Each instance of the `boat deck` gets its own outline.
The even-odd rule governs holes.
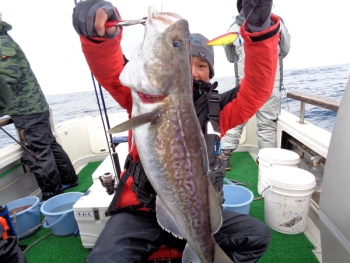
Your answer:
[[[307,222],[306,229],[304,232],[305,235],[313,245],[315,247],[312,250],[314,254],[320,263],[322,263],[322,257],[321,242],[320,231],[318,227],[309,216]],[[251,157],[255,160],[258,158],[257,154],[250,152]],[[311,213],[312,213],[311,209],[310,212]]]
[[[41,227],[36,233],[29,237],[20,241],[20,245],[27,246],[25,253],[28,263],[53,262],[69,263],[84,262],[91,249],[83,248],[80,236],[59,237],[52,234],[50,230]],[[315,224],[309,219],[305,233],[290,235],[283,234],[271,229],[272,237],[271,244],[268,250],[265,254],[259,261],[260,263],[283,262],[295,263],[306,262],[321,262],[320,234]],[[233,169],[227,173],[227,178],[232,179],[249,184],[248,188],[252,191],[255,197],[259,196],[257,193],[258,167],[255,162],[256,157],[252,156],[247,152],[237,152],[232,155],[231,162]],[[92,175],[95,170],[102,162],[94,162],[88,164],[79,174],[79,185],[66,191],[67,192],[86,192],[92,184]],[[255,201],[251,204],[250,215],[264,222],[264,201],[261,199]]]
[[[308,220],[306,229],[304,232],[304,233],[310,241],[315,247],[315,249],[313,249],[313,252],[319,261],[321,263],[322,263],[322,254],[321,245],[320,232],[318,228],[314,222],[309,217]]]

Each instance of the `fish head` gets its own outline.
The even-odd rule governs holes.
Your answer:
[[[190,62],[190,35],[188,22],[177,14],[168,12],[157,12],[155,8],[151,6],[148,11],[148,17],[145,23],[145,31],[143,40],[133,54],[120,75],[120,80],[122,84],[131,88],[134,102],[139,103],[160,103],[171,94],[187,92],[191,98],[191,90],[192,80]]]

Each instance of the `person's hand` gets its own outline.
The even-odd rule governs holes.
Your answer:
[[[249,28],[254,30],[252,31],[260,31],[265,29],[269,27],[270,25],[270,17],[272,6],[272,4],[273,0],[242,0],[243,12],[248,24]]]
[[[118,20],[120,19],[113,5],[109,2],[101,0],[88,0],[84,1],[80,1],[73,10],[73,25],[77,33],[86,37],[96,37],[113,38],[119,34],[120,30],[118,26],[111,27],[105,28],[105,22],[112,20]]]

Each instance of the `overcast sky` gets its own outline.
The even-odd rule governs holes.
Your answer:
[[[75,4],[73,0],[0,0],[0,11],[3,15],[3,20],[9,23],[14,27],[9,33],[21,47],[29,60],[45,94],[52,94],[67,93],[93,90],[90,73],[82,53],[78,36],[73,29],[71,15]],[[275,0],[273,12],[282,17],[292,37],[291,50],[284,62],[285,69],[294,69],[350,63],[349,29],[350,23],[349,15],[350,5],[350,0]],[[211,39],[226,33],[237,12],[235,0],[220,0],[216,1],[198,0],[163,1],[155,0],[113,0],[112,2],[119,10],[123,19],[137,19],[147,15],[147,6],[152,5],[159,10],[168,11],[177,13],[189,21],[191,33],[199,32]],[[143,26],[139,25],[131,27],[125,27],[122,44],[125,55],[129,58],[133,51],[143,38]],[[233,65],[226,61],[223,47],[215,47],[215,77],[233,76]]]

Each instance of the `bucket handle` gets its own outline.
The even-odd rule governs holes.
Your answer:
[[[269,188],[270,188],[271,185],[267,186],[261,193],[260,195],[261,197],[263,193]]]
[[[270,188],[271,185],[267,186],[261,193],[260,196],[253,199],[254,201],[263,199],[264,197],[261,195],[269,188]]]
[[[66,214],[61,215],[61,217],[52,224],[49,225],[46,220],[44,220],[43,225],[44,228],[51,228],[58,223],[64,219],[68,214],[69,213],[64,213]]]
[[[236,185],[228,179],[227,178],[223,178],[223,179],[227,185]]]
[[[35,206],[27,210],[26,211],[26,212],[35,213],[36,213],[41,210],[37,207],[39,206]]]

